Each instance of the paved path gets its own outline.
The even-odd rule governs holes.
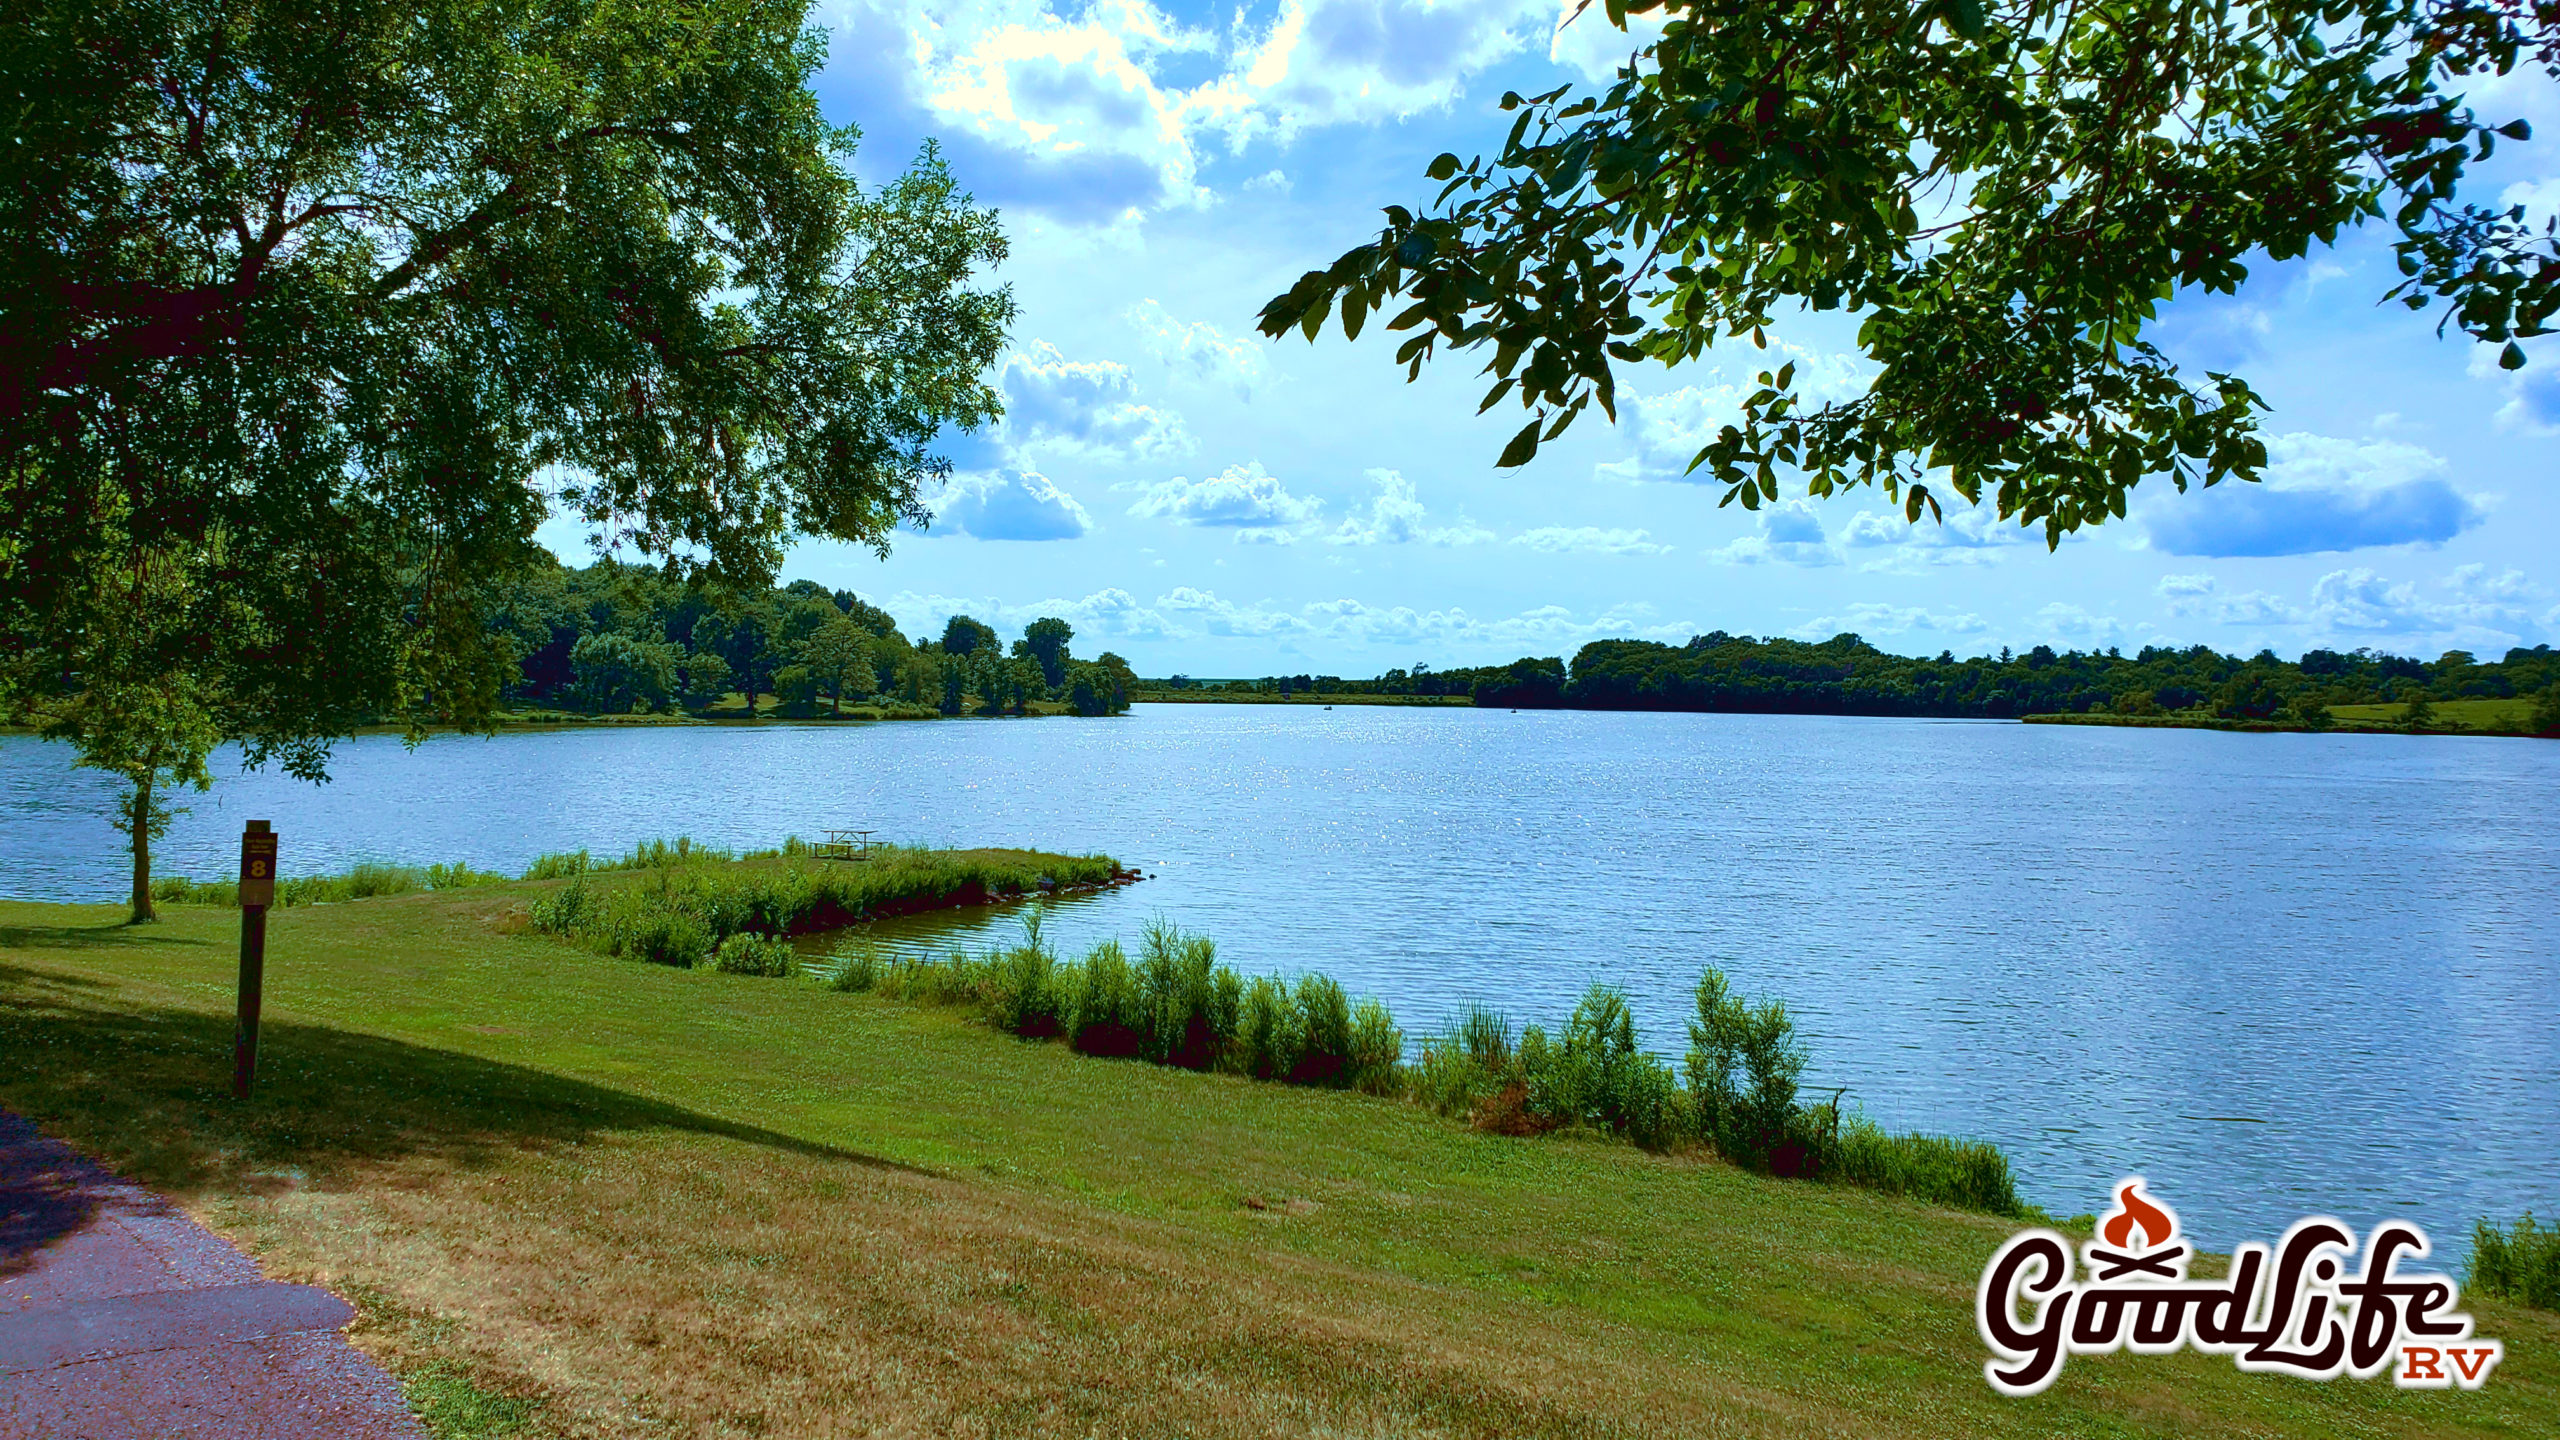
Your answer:
[[[19,1117],[0,1111],[0,1440],[378,1440],[424,1440],[393,1381],[338,1334],[354,1311],[325,1289],[267,1281],[246,1256],[163,1200],[39,1134]]]

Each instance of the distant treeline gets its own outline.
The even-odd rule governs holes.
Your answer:
[[[1717,632],[1679,644],[1610,639],[1585,645],[1568,664],[1559,657],[1528,657],[1502,667],[1396,670],[1366,681],[1307,674],[1210,683],[1209,688],[1270,694],[1468,695],[1480,706],[2005,718],[2033,714],[2108,712],[2130,715],[2205,713],[2224,719],[2325,722],[2327,706],[2545,696],[2560,684],[2560,658],[2548,645],[2513,649],[2493,663],[2456,649],[2431,662],[2371,651],[2313,650],[2294,663],[2266,651],[2245,659],[2202,647],[2058,652],[2047,646],[1960,660],[1947,651],[1932,659],[1888,653],[1847,632],[1820,643]],[[1160,684],[1175,691],[1200,684],[1178,676]]]
[[[502,589],[488,622],[515,645],[520,671],[508,699],[600,715],[676,710],[805,716],[839,713],[849,704],[890,716],[1025,715],[1043,703],[1085,716],[1124,712],[1136,680],[1125,659],[1107,652],[1088,662],[1069,653],[1074,629],[1063,619],[1040,617],[1008,648],[993,628],[966,615],[952,617],[940,636],[909,641],[886,612],[851,593],[802,579],[760,595],[721,594],[674,581],[654,568],[603,561],[582,570],[553,564]]]

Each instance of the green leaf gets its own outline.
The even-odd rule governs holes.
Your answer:
[[[1434,181],[1445,181],[1455,174],[1461,167],[1462,162],[1455,154],[1444,152],[1433,159],[1426,170],[1426,177]]]
[[[1946,13],[1951,28],[1961,37],[1969,41],[1981,41],[1986,35],[1986,19],[1980,0],[1950,0]]]
[[[2519,346],[2512,339],[2505,346],[2501,352],[2498,362],[2501,368],[2510,371],[2523,368],[2527,362],[2527,358]]]
[[[1502,452],[1496,463],[1499,469],[1517,468],[1533,458],[1538,448],[1542,420],[1532,418],[1512,439]]]

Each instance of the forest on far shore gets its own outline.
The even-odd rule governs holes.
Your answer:
[[[889,718],[1065,712],[1092,717],[1124,712],[1137,680],[1124,658],[1107,651],[1088,661],[1071,654],[1072,625],[1053,617],[1036,618],[1008,647],[992,627],[965,615],[951,617],[939,636],[909,641],[891,616],[852,593],[800,579],[758,596],[722,595],[672,580],[657,569],[604,560],[581,570],[557,564],[534,570],[503,588],[490,611],[488,623],[516,649],[519,676],[506,697],[515,704],[597,714],[683,711],[806,718],[841,713],[850,704]]]
[[[1677,645],[1634,639],[1587,643],[1573,658],[1525,657],[1508,665],[1438,670],[1419,665],[1365,680],[1309,674],[1201,682],[1182,676],[1143,683],[1154,693],[1198,691],[1276,695],[1467,696],[1478,706],[2003,718],[2036,714],[2191,715],[2324,726],[2331,707],[2382,704],[2427,706],[2447,700],[2518,699],[2536,702],[2529,728],[2540,734],[2560,731],[2560,658],[2549,645],[2511,649],[2494,662],[2454,649],[2431,662],[2369,650],[2313,650],[2292,662],[2265,651],[2244,659],[2203,646],[2058,652],[2048,646],[1961,659],[1946,651],[1933,659],[1889,653],[1848,632],[1819,643],[1714,632]]]

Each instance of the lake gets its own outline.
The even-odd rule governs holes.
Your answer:
[[[361,859],[519,869],[538,853],[679,835],[754,848],[831,824],[871,827],[900,842],[1107,851],[1154,878],[1055,910],[1051,931],[1072,950],[1160,913],[1215,940],[1244,971],[1323,970],[1388,1004],[1413,1035],[1480,1003],[1553,1026],[1595,981],[1625,987],[1652,1048],[1676,1057],[1700,967],[1721,965],[1745,993],[1785,999],[1814,1055],[1807,1082],[1838,1087],[1883,1124],[1994,1140],[2018,1165],[2023,1194],[2060,1214],[2104,1210],[2110,1180],[2141,1172],[2207,1244],[2268,1238],[2304,1212],[2418,1220],[2457,1264],[2474,1216],[2560,1211],[2560,744],[2491,739],[2236,734],[1824,717],[1153,705],[1116,720],[582,730],[341,745],[323,789],[230,766],[156,850],[161,873],[229,874],[245,816],[275,821],[288,874],[339,870]],[[12,893],[45,899],[119,899],[126,866],[103,816],[115,786],[40,741],[0,737],[0,817]],[[1005,937],[1016,917],[981,913],[964,922],[906,922],[885,939],[907,949]]]

